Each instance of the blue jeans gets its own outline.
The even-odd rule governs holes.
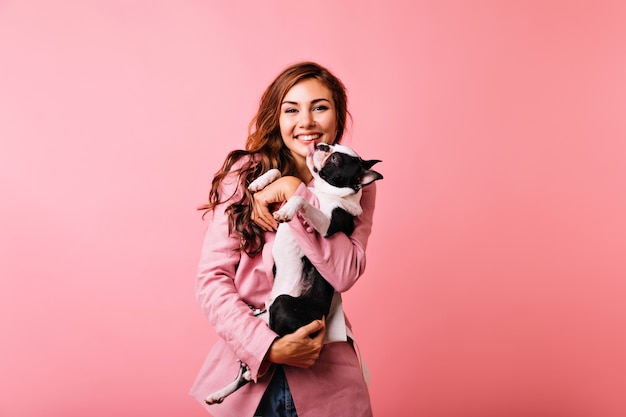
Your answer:
[[[298,417],[293,400],[282,366],[277,366],[274,374],[266,390],[254,415],[256,417]]]

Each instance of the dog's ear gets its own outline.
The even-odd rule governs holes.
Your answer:
[[[377,180],[383,179],[382,175],[376,171],[370,170],[365,170],[360,182],[360,188],[364,187],[364,186],[368,185]],[[379,162],[381,161],[377,161],[375,162]]]
[[[382,162],[381,160],[362,160],[362,164],[364,168],[364,169],[368,170],[377,163]]]

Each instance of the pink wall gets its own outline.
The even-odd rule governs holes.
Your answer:
[[[609,417],[626,415],[626,331],[626,216],[626,25],[626,3],[602,1],[413,1],[385,3],[356,1],[286,2],[279,1],[231,2],[171,1],[0,1],[0,414],[4,417],[59,416],[201,416],[205,413],[186,393],[215,335],[194,301],[193,282],[204,225],[194,208],[204,200],[211,177],[229,149],[242,146],[249,121],[264,87],[287,63],[313,58],[335,71],[349,87],[354,124],[349,140],[365,157],[383,159],[379,198],[365,277],[345,296],[348,310],[373,375],[372,396],[377,416],[474,417],[526,416]]]

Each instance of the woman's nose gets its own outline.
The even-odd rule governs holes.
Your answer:
[[[315,124],[315,121],[311,112],[303,111],[300,114],[299,122],[302,127],[308,127]]]

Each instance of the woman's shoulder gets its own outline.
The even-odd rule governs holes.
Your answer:
[[[244,151],[233,151],[228,156],[225,161],[221,170],[222,178],[220,182],[222,187],[233,188],[239,188],[241,180],[242,171],[246,171],[249,167],[258,161],[259,157],[255,154],[251,154]]]

